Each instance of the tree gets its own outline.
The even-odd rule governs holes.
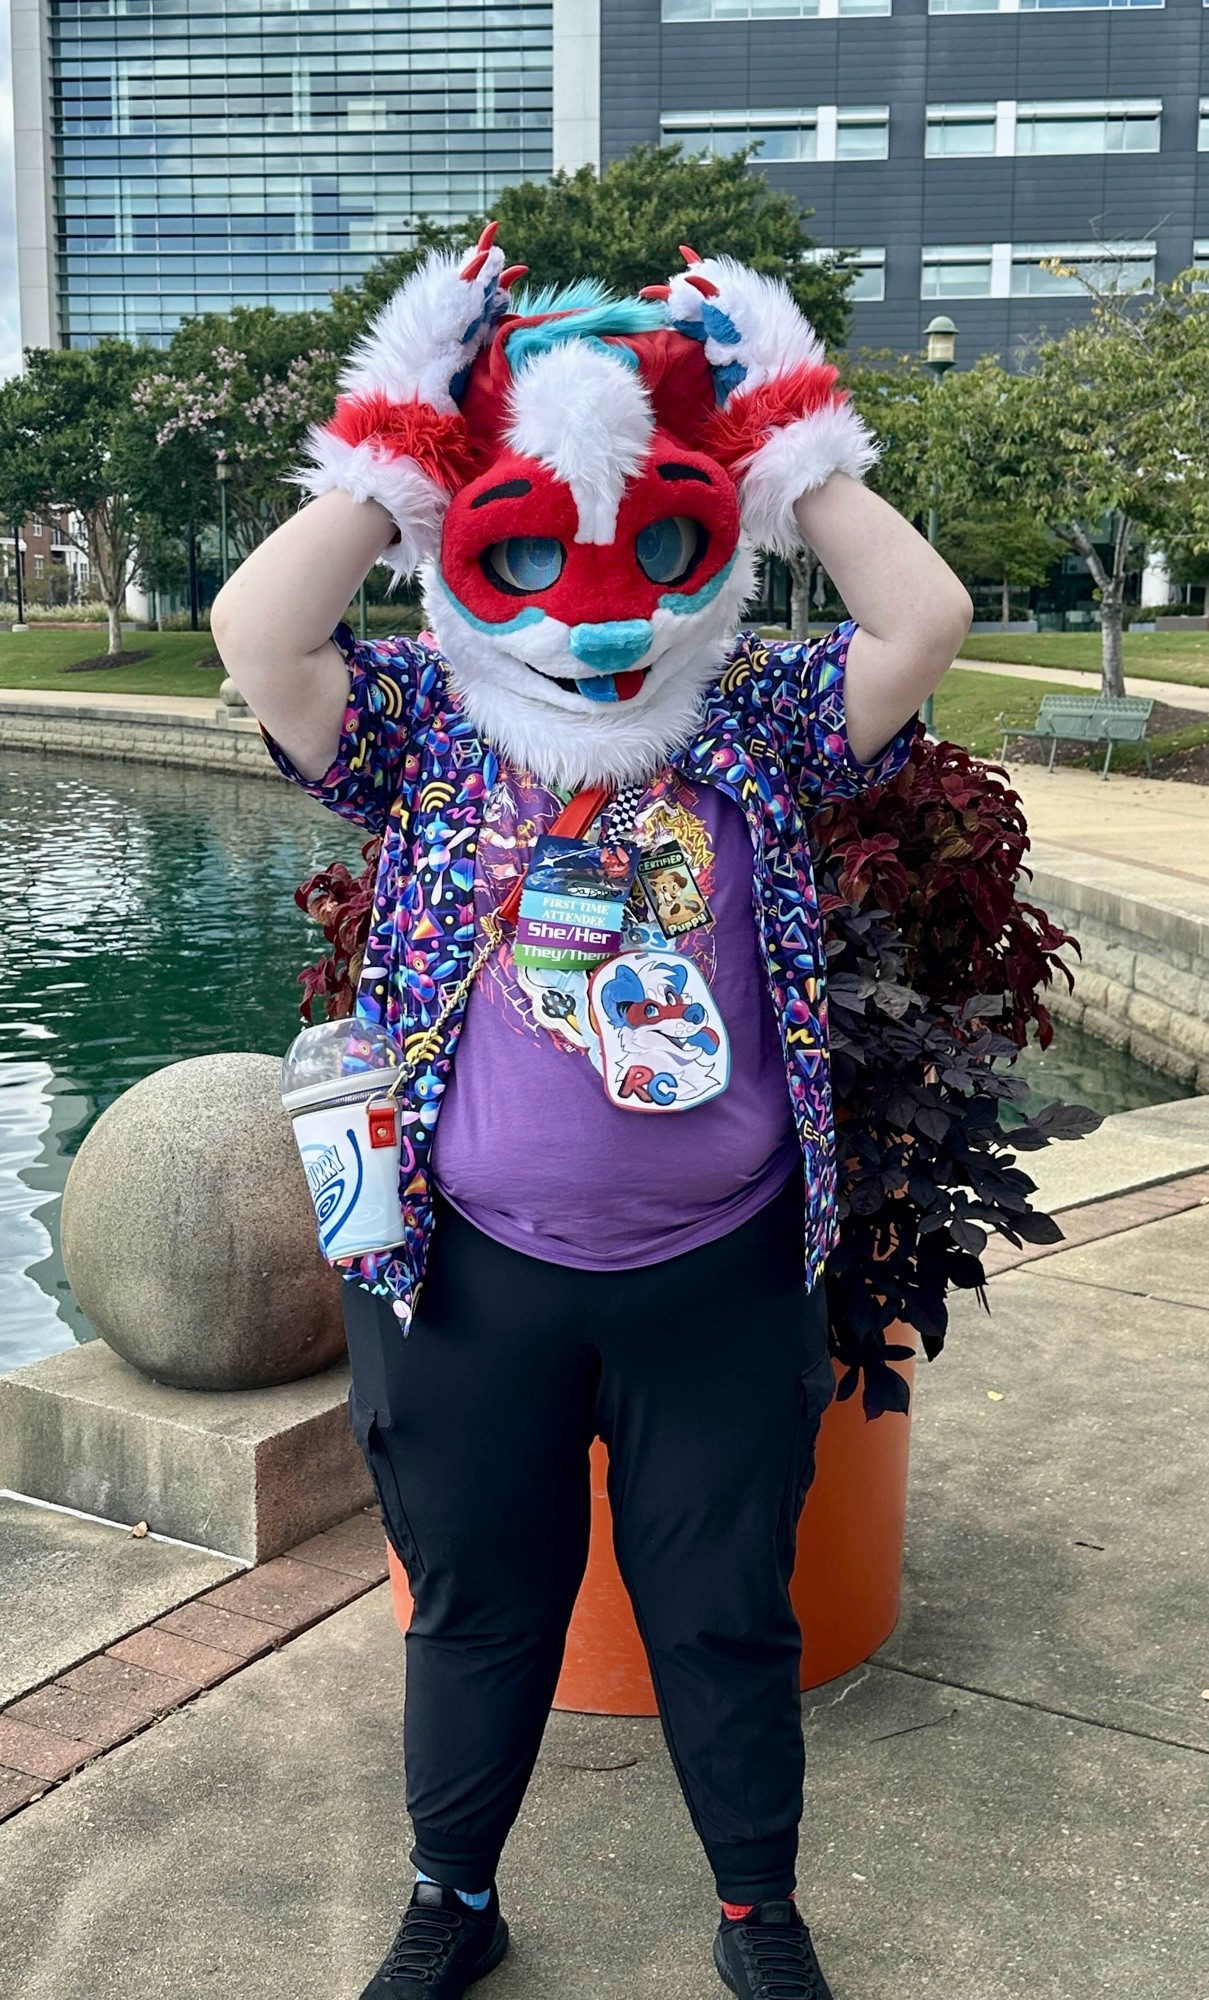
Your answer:
[[[1001,623],[1006,631],[1010,623],[1010,589],[1013,584],[1022,587],[1044,584],[1060,554],[1052,534],[1033,512],[1009,502],[981,505],[958,517],[940,516],[939,548],[946,561],[966,582],[993,580],[1001,586]]]
[[[1101,613],[1103,689],[1109,695],[1124,694],[1123,637],[1125,581],[1149,539],[1176,550],[1209,541],[1209,296],[1196,290],[1190,273],[1167,285],[1124,293],[1083,280],[1091,307],[1088,321],[1041,345],[1016,412],[1022,417],[1008,455],[1016,464],[1018,497],[1045,518],[1059,538],[1083,557],[1098,589]]]
[[[856,406],[879,440],[881,455],[868,476],[868,483],[909,520],[921,517],[930,505],[934,472],[930,448],[933,402],[939,387],[915,356],[896,356],[889,351],[862,350],[846,359],[842,374]]]
[[[503,189],[492,210],[507,257],[529,265],[535,285],[564,285],[594,275],[619,294],[629,294],[681,267],[680,243],[691,243],[704,255],[728,254],[766,274],[784,279],[823,340],[841,347],[848,331],[850,271],[840,256],[817,259],[815,241],[805,232],[803,214],[790,194],[769,188],[758,172],[751,172],[752,148],[721,158],[685,157],[677,144],[636,147],[598,174],[593,167],[557,172],[549,182],[524,182]],[[456,248],[475,241],[488,217],[483,216],[451,230],[422,219],[415,246],[382,261],[354,287],[333,295],[334,323],[342,351],[431,246]]]
[[[66,510],[65,527],[87,558],[108,615],[108,652],[121,652],[121,614],[126,590],[138,559],[141,520],[133,492],[139,446],[131,416],[131,395],[146,358],[127,342],[105,341],[88,350],[27,350],[25,372],[0,386],[0,505],[8,518],[21,519],[31,511]]]
[[[163,353],[149,359],[131,400],[144,445],[137,472],[136,493],[140,506],[155,515],[164,532],[177,534],[218,520],[218,463],[227,465],[228,526],[234,558],[243,558],[296,509],[299,497],[288,476],[302,459],[305,429],[328,414],[334,394],[340,350],[330,314],[280,312],[270,307],[237,307],[228,314],[210,314],[184,321]]]

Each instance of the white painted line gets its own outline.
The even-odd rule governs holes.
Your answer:
[[[53,1503],[6,1488],[0,1488],[0,1499],[8,1499],[34,1507],[49,1509],[72,1517],[117,1529],[130,1536],[133,1524],[116,1521],[57,1503]],[[148,1530],[145,1539],[160,1542],[234,1563],[245,1571],[254,1565],[246,1559],[230,1553],[195,1544]]]

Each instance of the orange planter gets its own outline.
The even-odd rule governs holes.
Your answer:
[[[892,1412],[869,1424],[858,1395],[845,1403],[834,1402],[823,1417],[817,1448],[816,1474],[802,1515],[792,1597],[803,1632],[802,1688],[812,1688],[845,1673],[868,1657],[893,1631],[899,1612],[910,1421]],[[592,1448],[592,1533],[587,1570],[571,1624],[555,1707],[577,1712],[629,1716],[653,1716],[657,1709],[643,1648],[612,1550],[611,1513],[606,1489],[607,1453],[598,1440]],[[412,1607],[406,1572],[388,1545],[394,1611],[401,1630],[407,1631]],[[897,1327],[890,1336],[894,1343],[915,1344],[911,1330]],[[913,1380],[914,1362],[896,1364],[909,1381]]]

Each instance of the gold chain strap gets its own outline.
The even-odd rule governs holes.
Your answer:
[[[467,973],[444,1001],[436,1019],[429,1027],[410,1037],[405,1047],[403,1061],[386,1095],[395,1099],[406,1084],[410,1082],[425,1063],[436,1059],[440,1052],[443,1029],[454,1011],[466,1002],[478,976],[503,939],[504,929],[498,911],[492,909],[481,918],[485,938],[477,949]]]

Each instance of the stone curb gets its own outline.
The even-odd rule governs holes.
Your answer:
[[[153,1723],[384,1582],[388,1576],[383,1528],[376,1508],[360,1512],[272,1560],[213,1587],[75,1665],[0,1710],[0,1821],[38,1799],[82,1766],[150,1727]]]

